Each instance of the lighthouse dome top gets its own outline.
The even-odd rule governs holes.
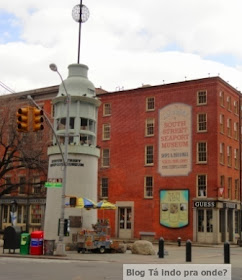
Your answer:
[[[95,88],[92,82],[89,80],[87,75],[88,71],[88,66],[87,66],[83,64],[72,64],[68,66],[69,72],[68,78],[64,80],[64,84],[69,95],[74,96],[82,96],[93,97],[96,95],[95,92]],[[66,95],[65,90],[63,83],[59,86],[59,91],[57,97],[61,96]]]

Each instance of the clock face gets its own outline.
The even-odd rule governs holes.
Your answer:
[[[74,7],[72,11],[72,15],[73,19],[77,22],[86,22],[88,20],[89,16],[89,12],[88,8],[84,5],[80,6],[82,5],[78,5],[74,6]],[[80,15],[80,11],[81,13],[81,18]]]

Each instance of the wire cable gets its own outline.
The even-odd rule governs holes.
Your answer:
[[[4,88],[6,90],[11,93],[15,93],[16,92],[7,86],[7,85],[0,81],[0,86]]]

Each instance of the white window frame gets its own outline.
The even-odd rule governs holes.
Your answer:
[[[148,118],[147,120],[146,118],[145,129],[145,135],[148,137],[154,136],[155,123],[155,119],[153,118]]]
[[[197,177],[197,181],[196,179],[197,185],[197,197],[205,197],[203,198],[207,197],[207,175],[205,174],[198,174]],[[199,176],[204,176],[205,178],[205,190],[204,187],[202,186],[203,185],[199,186]],[[200,187],[200,189],[198,188]],[[201,189],[202,188],[204,189]]]
[[[153,198],[154,188],[154,180],[153,176],[145,176],[144,179],[144,198]],[[146,184],[148,183],[147,180],[151,178],[152,179],[151,184],[151,185]],[[151,194],[151,195],[149,194],[150,192]]]
[[[154,111],[155,109],[155,97],[147,97],[146,100],[146,111]],[[153,104],[153,106],[149,106],[152,104]]]
[[[110,124],[103,124],[103,129],[102,133],[103,131],[102,137],[103,135],[102,139],[105,140],[110,140],[111,128]]]
[[[111,103],[104,103],[103,106],[103,116],[110,116],[111,114]]]
[[[224,134],[224,115],[222,114],[220,114],[220,132]]]
[[[220,143],[220,156],[219,160],[220,164],[224,164],[225,162],[225,144],[224,143]]]
[[[207,90],[201,90],[197,91],[197,104],[198,106],[207,105]],[[206,99],[206,101],[201,102],[201,99]],[[199,96],[202,94],[204,94],[204,96]]]
[[[145,165],[148,166],[153,166],[154,164],[154,145],[146,145],[145,148]],[[152,146],[152,155],[150,154],[148,154],[148,149],[151,148]],[[152,157],[152,162],[149,162],[148,157]]]
[[[202,164],[200,163],[205,164],[207,163],[207,142],[198,142],[197,145],[197,163]],[[201,151],[200,148],[201,150],[201,144],[204,148],[205,146],[205,151]],[[205,157],[205,160],[200,160],[201,157]]]
[[[102,157],[101,166],[104,167],[110,167],[110,149],[108,148],[103,148],[102,151]],[[108,155],[103,154],[106,152],[107,152],[108,150]]]
[[[224,106],[224,92],[222,91],[221,90],[219,94],[220,98],[220,104],[223,108]]]
[[[205,113],[198,113],[197,116],[197,132],[207,132],[207,114]],[[205,126],[205,129],[200,129],[200,123],[202,127]],[[205,116],[205,120],[203,119],[204,120],[200,120],[200,117],[204,118]]]
[[[100,193],[102,198],[108,198],[109,186],[109,179],[107,177],[103,177],[101,178],[100,187]],[[107,193],[107,195],[102,194],[104,193],[103,189],[104,191],[104,185],[106,184],[105,188]]]

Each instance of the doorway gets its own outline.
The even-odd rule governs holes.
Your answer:
[[[119,238],[130,239],[132,236],[132,208],[130,207],[119,207],[118,210],[118,236]]]

